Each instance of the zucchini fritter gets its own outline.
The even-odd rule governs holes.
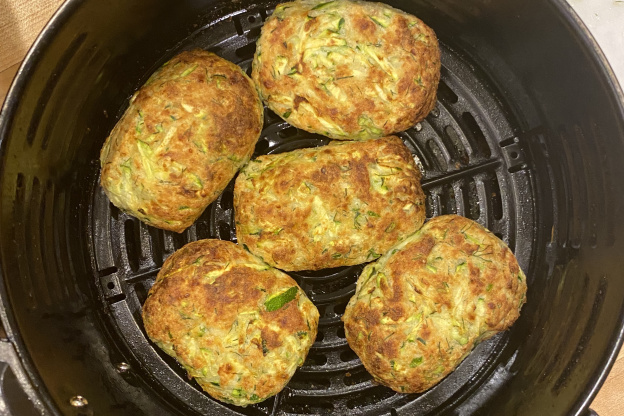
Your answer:
[[[201,240],[186,245],[168,258],[162,267],[143,307],[143,322],[148,336],[168,354],[178,360],[206,392],[218,400],[242,406],[262,401],[278,393],[288,382],[298,366],[302,365],[317,334],[319,312],[292,278],[264,263],[236,244],[219,240]]]
[[[526,299],[526,278],[510,249],[499,239],[476,222],[456,215],[434,217],[416,233],[396,246],[377,261],[366,266],[358,280],[355,294],[348,304],[343,317],[348,343],[377,381],[399,392],[421,392],[432,387],[452,371],[470,352],[476,344],[508,328],[515,322]]]
[[[278,5],[263,27],[254,58],[252,75],[262,98],[272,110],[293,125],[304,130],[343,140],[361,140],[381,137],[405,130],[423,119],[434,108],[440,73],[440,53],[435,33],[418,18],[382,3],[341,0],[299,0]]]
[[[250,251],[271,265],[287,271],[320,269],[359,264],[376,259],[392,246],[420,228],[425,220],[424,196],[420,183],[421,175],[410,152],[398,137],[389,137],[365,142],[333,142],[325,147],[302,149],[280,154],[262,156],[252,161],[242,170],[235,183],[234,206],[238,242],[247,246]]]
[[[195,50],[180,53],[155,72],[130,100],[130,105],[112,131],[101,151],[101,184],[113,205],[150,225],[180,233],[193,223],[210,203],[220,194],[241,166],[249,160],[262,129],[263,108],[252,81],[238,66],[206,51]]]

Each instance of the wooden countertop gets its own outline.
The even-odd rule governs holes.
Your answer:
[[[0,39],[4,39],[0,44],[0,103],[2,103],[13,78],[28,49],[45,24],[60,5],[63,0],[9,0],[8,4],[4,1],[0,3]],[[624,351],[622,349],[608,378],[591,406],[600,416],[619,416],[624,414]]]

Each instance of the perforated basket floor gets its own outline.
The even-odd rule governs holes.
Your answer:
[[[355,288],[355,282],[363,266],[308,272],[290,273],[317,306],[321,316],[318,336],[306,361],[281,393],[265,402],[245,408],[218,404],[189,379],[182,367],[146,339],[141,320],[141,307],[160,267],[168,256],[188,242],[210,237],[236,241],[233,223],[233,180],[220,197],[208,208],[197,222],[181,235],[149,227],[113,207],[97,184],[89,211],[93,242],[92,252],[98,271],[97,281],[103,313],[108,317],[113,336],[130,361],[140,364],[133,371],[182,414],[222,414],[227,406],[233,412],[252,415],[313,414],[395,414],[407,406],[424,412],[438,412],[470,395],[491,375],[507,342],[508,334],[501,334],[480,345],[457,369],[437,386],[422,394],[399,394],[374,383],[346,342],[341,316]],[[443,68],[436,107],[426,119],[400,136],[422,163],[424,174],[422,184],[427,197],[427,217],[451,213],[456,213],[478,221],[504,240],[519,256],[520,265],[526,270],[530,251],[534,238],[530,229],[522,226],[533,222],[532,204],[522,203],[532,200],[532,192],[523,153],[515,135],[515,127],[500,98],[484,80],[478,69],[459,54],[441,43]],[[237,13],[197,31],[164,58],[163,62],[181,50],[202,47],[238,64],[249,73],[257,38],[270,9]],[[253,156],[327,144],[329,139],[301,131],[289,125],[266,109],[264,129]]]

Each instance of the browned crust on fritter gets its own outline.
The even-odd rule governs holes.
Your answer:
[[[220,400],[242,404],[235,401],[246,397],[250,403],[266,399],[280,391],[292,376],[295,367],[301,365],[316,336],[318,324],[318,311],[299,288],[294,299],[278,310],[268,311],[264,304],[270,295],[297,286],[296,282],[286,274],[271,268],[239,246],[229,242],[218,240],[201,240],[186,245],[168,258],[162,267],[143,307],[143,320],[148,336],[168,353],[175,357],[210,395]],[[234,339],[235,345],[223,345],[231,330],[241,331],[241,336]],[[218,365],[212,365],[200,351],[209,351],[211,356],[223,356]],[[254,314],[243,329],[237,326],[248,314]],[[290,353],[289,357],[280,356],[280,348]],[[239,396],[232,396],[233,390],[241,392]],[[241,362],[227,358],[228,353]],[[288,345],[296,345],[298,349],[294,350]],[[218,385],[212,384],[218,379]]]
[[[234,195],[235,218],[238,241],[269,264],[284,270],[312,270],[364,263],[376,259],[389,248],[420,228],[425,219],[424,196],[420,183],[421,175],[409,151],[398,137],[390,137],[366,142],[334,142],[319,148],[302,149],[282,154],[262,156],[247,165],[236,180]]]
[[[150,225],[179,232],[190,226],[209,204],[219,195],[241,166],[247,162],[253,151],[262,128],[263,109],[253,83],[239,67],[209,52],[200,50],[182,52],[156,71],[131,99],[130,105],[107,139],[101,151],[101,183],[106,193],[116,206]]]
[[[261,97],[270,108],[296,127],[337,139],[358,140],[385,136],[410,128],[423,119],[435,106],[437,86],[440,78],[440,51],[435,33],[418,18],[381,3],[339,0],[322,7],[323,1],[300,1],[280,4],[264,25],[253,62],[252,78],[258,87]],[[300,107],[300,103],[307,103],[305,108]],[[318,52],[320,58],[314,58]]]
[[[350,301],[344,314],[345,332],[350,346],[358,354],[367,370],[381,383],[399,392],[421,392],[430,388],[451,372],[467,355],[477,343],[509,328],[519,316],[519,312],[526,299],[526,279],[513,254],[502,241],[474,221],[455,215],[435,217],[424,225],[421,230],[396,247],[377,262],[366,267],[359,279],[355,295]]]

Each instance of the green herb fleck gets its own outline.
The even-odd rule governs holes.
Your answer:
[[[423,357],[415,357],[410,363],[410,368],[414,368],[422,364],[423,360]]]
[[[182,72],[181,77],[184,77],[190,74],[197,68],[198,64],[195,64],[193,65],[185,70],[186,71]]]
[[[140,110],[138,110],[138,114],[139,118],[136,125],[135,130],[136,133],[138,134],[142,133],[142,127],[144,124],[144,116],[142,111]]]
[[[332,256],[333,259],[337,259],[341,257],[343,255],[340,253],[333,253]]]
[[[393,221],[387,228],[386,226],[385,232],[388,233],[394,230],[396,226],[396,225]]]
[[[422,338],[421,337],[417,337],[417,340],[423,344],[424,345],[426,345],[426,341]]]
[[[372,211],[368,211],[367,213],[369,216],[376,217],[380,217],[380,215]]]
[[[235,397],[243,397],[245,393],[243,389],[241,388],[237,389],[233,389],[232,392],[232,396]]]
[[[252,394],[249,398],[250,401],[260,401],[260,397],[256,394],[254,394],[256,393]]]
[[[388,27],[388,24],[384,22],[383,22],[377,18],[373,16],[369,16],[370,19],[375,23],[380,26],[385,28]]]
[[[312,8],[311,10],[318,10],[327,7],[331,4],[335,2],[335,0],[333,0],[328,2],[322,3],[321,3]]]
[[[195,174],[191,174],[194,180],[193,181],[199,188],[203,188],[203,183],[199,176]]]
[[[193,141],[193,144],[198,148],[201,153],[206,154],[207,150],[207,149],[204,143],[199,141]]]
[[[220,383],[218,382],[210,382],[211,384],[215,386],[220,387]]]
[[[267,346],[266,341],[265,339],[262,339],[261,344],[262,348],[263,356],[266,356],[269,352],[269,350]]]
[[[268,299],[265,303],[266,310],[270,312],[278,310],[291,301],[294,300],[298,292],[298,286],[293,286],[287,290]]]
[[[492,289],[493,285],[493,283],[492,285],[491,283],[487,285],[486,290],[488,292]]]
[[[282,117],[285,119],[289,117],[291,115],[292,111],[290,110],[286,111],[285,113],[283,113]]]
[[[341,30],[344,25],[345,21],[345,19],[344,18],[340,18],[339,22],[338,23],[338,31]]]

